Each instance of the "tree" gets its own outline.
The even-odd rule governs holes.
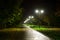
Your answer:
[[[16,26],[18,24],[19,24],[20,21],[22,16],[22,12],[23,8],[21,6],[22,0],[0,0],[0,28],[5,28],[11,26],[9,27]]]

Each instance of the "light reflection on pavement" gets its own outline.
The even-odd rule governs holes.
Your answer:
[[[34,30],[28,26],[26,25],[22,25],[25,27],[21,28],[8,28],[0,30],[0,40],[51,40],[51,39],[40,32],[39,32],[35,30]]]
[[[23,25],[28,29],[26,31],[25,40],[52,40],[50,38],[37,31],[32,29],[28,26],[27,25]]]

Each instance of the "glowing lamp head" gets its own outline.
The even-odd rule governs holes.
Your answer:
[[[44,10],[41,10],[41,13],[44,13]]]
[[[39,13],[39,10],[35,10],[35,13]]]

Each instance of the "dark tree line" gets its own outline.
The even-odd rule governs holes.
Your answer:
[[[22,16],[22,12],[23,8],[21,6],[22,0],[0,0],[0,28],[3,28],[15,26],[20,23],[21,18]]]

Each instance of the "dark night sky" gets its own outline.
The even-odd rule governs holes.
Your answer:
[[[55,6],[54,8],[55,4],[55,1],[47,0],[49,1],[45,0],[24,0],[23,3],[23,8],[25,9],[24,16],[26,17],[30,15],[30,14],[34,14],[34,10],[38,8],[39,9],[44,9],[46,11],[50,11],[54,10]]]

